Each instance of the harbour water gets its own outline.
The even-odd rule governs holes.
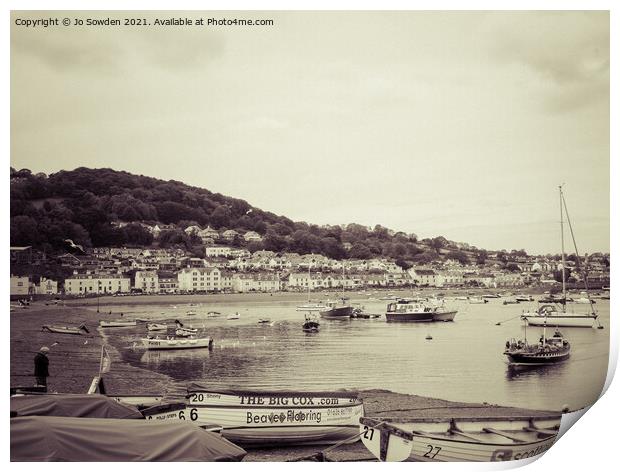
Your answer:
[[[300,294],[299,301],[254,301],[209,303],[203,299],[191,306],[187,303],[154,305],[122,304],[105,307],[116,313],[123,312],[125,317],[173,322],[176,318],[215,339],[214,350],[145,351],[135,342],[147,333],[143,322],[133,328],[103,329],[103,334],[129,364],[162,373],[179,382],[198,381],[220,388],[327,390],[342,388],[381,389],[464,402],[479,402],[536,409],[560,410],[565,404],[574,409],[592,404],[599,397],[607,372],[609,345],[609,300],[597,300],[596,306],[603,329],[577,328],[560,328],[572,346],[570,359],[562,364],[518,369],[509,367],[502,353],[508,338],[522,338],[524,327],[517,315],[536,304],[502,305],[502,299],[491,299],[485,304],[473,304],[460,300],[448,300],[449,305],[459,309],[455,321],[444,323],[386,323],[384,315],[380,319],[322,320],[319,333],[304,333],[300,327],[305,314],[295,309],[304,300]],[[367,295],[353,295],[352,302],[361,303],[367,312],[384,314],[388,300],[369,300]],[[528,339],[535,343],[543,330],[530,326],[527,330]],[[240,313],[238,320],[226,320],[227,314]],[[207,317],[208,311],[217,311],[222,314],[216,318]],[[588,305],[574,305],[575,310],[585,311]],[[259,318],[270,318],[270,323],[258,324]],[[196,315],[187,316],[189,310],[195,311]]]

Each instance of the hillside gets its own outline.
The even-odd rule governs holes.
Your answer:
[[[349,258],[366,259],[379,256],[394,258],[401,266],[430,262],[439,258],[450,258],[465,263],[486,258],[486,251],[470,248],[466,251],[459,250],[456,245],[442,237],[418,241],[416,236],[390,230],[379,225],[371,229],[355,223],[339,226],[319,226],[302,222],[295,222],[284,216],[279,216],[252,206],[248,202],[175,181],[167,181],[110,169],[91,169],[82,167],[71,171],[61,171],[47,176],[41,173],[33,174],[27,168],[17,171],[11,167],[11,207],[10,236],[12,245],[29,245],[52,253],[68,250],[66,238],[86,247],[120,246],[124,245],[168,247],[183,247],[191,252],[202,255],[202,241],[193,235],[188,235],[182,230],[192,225],[220,230],[232,229],[242,234],[248,231],[254,231],[263,236],[263,240],[248,243],[238,237],[231,241],[231,245],[248,247],[252,251],[263,249],[279,252],[316,253],[335,259]],[[155,238],[144,225],[164,225],[165,229]]]

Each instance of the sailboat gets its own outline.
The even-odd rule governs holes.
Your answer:
[[[578,252],[568,212],[561,185],[559,186],[560,204],[560,216],[561,238],[562,260],[562,297],[556,300],[554,304],[546,304],[540,305],[536,311],[523,313],[522,318],[528,325],[535,326],[547,326],[547,324],[558,327],[584,327],[589,328],[593,327],[598,320],[598,315],[594,308],[593,301],[588,295],[590,309],[589,313],[584,313],[566,312],[567,295],[566,290],[566,282],[564,238],[564,213],[566,213],[566,217],[570,230],[575,249],[575,255],[579,258]],[[584,279],[587,293],[587,276]]]
[[[340,302],[341,303],[332,301],[327,303],[327,309],[320,311],[320,317],[328,319],[347,319],[351,317],[353,313],[353,306],[347,303],[347,299],[345,296],[344,288],[345,286],[345,265],[343,260],[342,290],[342,294]]]
[[[310,264],[308,264],[308,288],[307,292],[308,298],[308,302],[309,303],[297,306],[297,311],[302,311],[313,312],[325,310],[327,307],[326,305],[318,303],[312,303],[310,297],[311,281],[310,268]]]
[[[570,357],[570,344],[557,329],[551,338],[546,338],[546,324],[543,328],[543,333],[539,340],[538,344],[528,344],[527,337],[527,325],[526,323],[524,340],[517,341],[513,339],[506,342],[506,348],[504,352],[511,364],[518,365],[536,365],[553,364],[565,361]]]

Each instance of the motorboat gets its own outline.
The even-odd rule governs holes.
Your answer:
[[[403,298],[387,305],[386,318],[386,322],[424,322],[447,321],[453,321],[457,313],[457,310],[447,308],[443,301],[438,300],[430,302],[417,299]]]
[[[302,326],[302,330],[305,332],[311,332],[309,333],[318,332],[320,329],[320,324],[318,318],[311,313],[310,313],[305,316],[304,324],[303,322]]]

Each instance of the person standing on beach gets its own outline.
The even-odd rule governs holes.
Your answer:
[[[41,385],[47,387],[47,378],[49,375],[49,360],[47,356],[49,349],[47,346],[42,346],[34,358],[34,375],[37,381],[37,385]]]

